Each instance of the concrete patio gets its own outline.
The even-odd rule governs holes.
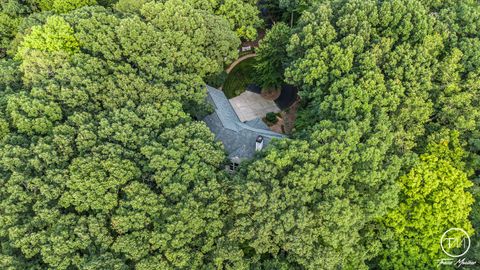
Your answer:
[[[258,118],[263,118],[267,113],[272,112],[276,113],[281,111],[274,101],[265,99],[259,94],[249,91],[245,91],[240,95],[229,100],[233,108],[241,121],[243,122],[251,120]]]

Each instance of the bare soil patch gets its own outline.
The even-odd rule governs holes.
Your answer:
[[[284,111],[281,112],[279,117],[276,119],[278,119],[277,123],[273,124],[267,122],[264,117],[264,122],[268,125],[271,130],[275,132],[289,135],[290,134],[294,131],[296,116],[297,118],[297,112],[300,104],[300,100],[298,98],[293,105],[289,108]]]

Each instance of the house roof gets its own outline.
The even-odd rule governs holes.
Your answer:
[[[258,118],[244,123],[240,121],[229,101],[223,92],[207,85],[207,101],[214,106],[215,112],[204,118],[204,121],[210,129],[215,135],[216,140],[221,141],[229,155],[229,159],[245,159],[252,158],[255,153],[255,147],[256,139],[260,134],[264,139],[264,148],[274,138],[283,138],[286,136],[272,131],[264,124],[262,120]]]

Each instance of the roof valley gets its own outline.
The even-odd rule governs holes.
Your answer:
[[[255,153],[255,140],[260,135],[264,137],[264,143],[267,144],[272,138],[283,138],[287,136],[274,132],[268,129],[261,119],[255,119],[245,123],[241,122],[229,101],[223,92],[207,85],[207,101],[215,107],[215,112],[205,118],[204,120],[209,128],[215,135],[216,139],[222,142],[230,158],[238,158],[242,159],[247,158],[252,158]]]

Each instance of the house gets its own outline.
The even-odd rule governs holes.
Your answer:
[[[215,135],[215,139],[222,142],[231,162],[227,169],[233,172],[242,160],[249,159],[254,156],[256,151],[262,150],[274,138],[280,139],[287,136],[271,131],[265,123],[259,118],[244,122],[241,122],[229,101],[223,92],[207,85],[207,100],[213,107],[215,111],[211,114],[205,117],[204,121],[210,129]]]

